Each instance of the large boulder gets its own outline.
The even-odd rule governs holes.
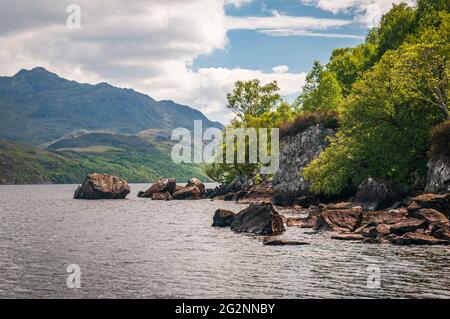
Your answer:
[[[173,178],[168,178],[164,179],[160,179],[154,182],[154,184],[148,189],[144,192],[139,192],[138,196],[140,197],[147,198],[152,198],[152,195],[158,193],[164,193],[168,192],[171,196],[175,191],[176,185],[176,180]]]
[[[402,200],[406,194],[406,192],[398,187],[386,182],[377,179],[371,178],[367,178],[359,187],[355,199],[355,204],[359,205],[366,210],[373,210],[371,211],[382,210],[391,207],[394,203]]]
[[[333,231],[343,233],[347,232],[351,232],[355,230],[361,226],[362,218],[362,209],[359,207],[346,210],[328,210],[320,213],[317,219],[316,225],[314,227],[315,230],[322,230]]]
[[[282,218],[274,208],[271,203],[264,202],[262,203],[254,203],[234,216],[233,221],[231,225],[231,229],[237,232],[246,232],[261,235],[278,235],[285,231]]]
[[[272,184],[274,188],[274,204],[281,206],[289,206],[293,205],[297,197],[306,195],[310,195],[309,184],[302,175],[303,169],[329,145],[329,137],[335,136],[335,130],[324,127],[320,125],[314,125],[292,136],[286,136],[282,138],[280,150],[280,156],[279,169],[273,179]]]
[[[127,181],[115,176],[106,174],[93,173],[87,176],[82,185],[77,188],[74,195],[74,199],[124,199],[130,192],[130,188]]]
[[[424,194],[413,198],[408,210],[411,213],[417,210],[424,208],[430,208],[435,210],[443,214],[448,218],[450,218],[450,193],[441,195],[437,194]]]
[[[169,192],[165,192],[163,193],[154,193],[151,198],[153,199],[151,200],[157,200],[168,201],[172,200],[172,197],[170,193]]]
[[[450,162],[443,157],[435,159],[431,159],[428,164],[428,168],[426,185],[425,190],[428,193],[450,193]]]
[[[197,186],[186,186],[178,190],[172,195],[173,199],[178,200],[195,200],[202,199],[204,195],[201,191]]]
[[[213,222],[212,226],[217,227],[230,227],[233,220],[234,214],[235,216],[234,212],[223,209],[217,209],[213,217]]]

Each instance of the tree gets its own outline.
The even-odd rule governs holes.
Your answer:
[[[303,89],[303,93],[299,96],[296,102],[300,107],[302,111],[309,111],[311,112],[319,110],[335,110],[343,103],[342,89],[333,72],[324,69],[320,62],[315,61],[312,71],[307,76],[305,85]]]
[[[227,94],[227,98],[228,102],[227,107],[231,110],[242,120],[244,120],[245,115],[260,116],[264,113],[273,110],[281,100],[281,96],[278,94],[279,88],[276,81],[269,83],[265,85],[261,85],[259,80],[255,79],[246,82],[238,81],[235,83],[235,87],[232,93]]]

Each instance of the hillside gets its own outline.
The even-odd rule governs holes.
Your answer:
[[[136,136],[129,136],[105,134],[88,134],[77,138],[59,142],[50,146],[49,151],[0,139],[0,184],[30,184],[53,183],[80,183],[87,174],[94,172],[107,173],[120,176],[131,182],[144,182],[148,183],[160,177],[174,177],[180,181],[185,181],[194,176],[207,181],[201,166],[182,164],[178,165],[173,163],[170,158],[170,144],[161,144],[157,148],[149,142]]]
[[[178,104],[171,101],[157,101],[148,96],[130,89],[117,88],[105,83],[95,85],[83,84],[67,80],[42,68],[35,68],[31,70],[22,70],[12,77],[0,77],[0,137],[19,142],[36,145],[55,140],[76,130],[84,129],[89,130],[110,130],[118,133],[135,134],[148,129],[170,129],[181,127],[192,128],[194,120],[202,120],[205,127],[215,127],[222,128],[222,124],[208,120],[202,113],[190,107]]]

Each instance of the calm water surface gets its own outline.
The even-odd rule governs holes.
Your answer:
[[[166,202],[137,198],[136,193],[149,185],[131,185],[132,191],[127,200],[109,201],[85,201],[71,199],[76,185],[40,185],[36,186],[0,186],[0,298],[50,298],[54,297],[69,298],[282,298],[413,297],[450,297],[450,247],[399,247],[387,245],[368,245],[330,240],[326,235],[312,234],[310,230],[290,228],[282,238],[303,240],[312,243],[308,246],[264,247],[261,238],[234,233],[227,229],[211,228],[213,213],[218,207],[238,211],[246,206],[228,202],[204,200],[200,201],[176,201]],[[66,287],[66,268],[69,263],[81,266],[81,289],[71,290]],[[381,271],[381,289],[367,288],[368,266],[378,266]]]

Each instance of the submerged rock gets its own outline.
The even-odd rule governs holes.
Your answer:
[[[303,245],[308,245],[310,244],[306,242],[296,241],[283,240],[271,238],[265,238],[263,242],[264,245],[269,246],[283,246],[292,245],[296,246]]]
[[[227,227],[231,226],[235,213],[224,209],[217,209],[213,217],[213,222],[212,226],[217,227]]]
[[[127,181],[113,175],[93,173],[87,176],[82,185],[79,186],[75,192],[74,199],[124,199],[130,192],[130,188]]]
[[[165,179],[160,179],[154,182],[154,184],[148,189],[144,192],[139,192],[138,197],[148,198],[152,198],[152,195],[156,193],[164,193],[168,192],[171,196],[174,192],[176,187],[176,180],[173,178],[167,178]]]
[[[338,234],[332,236],[331,239],[347,241],[362,241],[366,238],[363,235],[359,234]]]
[[[233,221],[231,225],[231,229],[237,232],[246,232],[261,235],[278,235],[285,231],[282,218],[274,208],[271,203],[264,202],[264,203],[253,204],[241,211],[233,217]]]

